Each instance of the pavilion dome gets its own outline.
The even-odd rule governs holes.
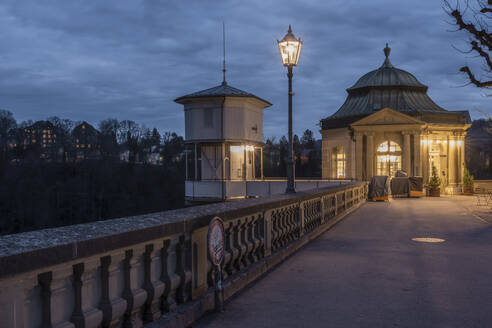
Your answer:
[[[447,113],[448,111],[437,105],[427,94],[428,87],[417,80],[415,76],[404,70],[394,67],[389,60],[390,49],[387,44],[384,49],[385,59],[381,67],[365,74],[351,87],[347,89],[348,95],[343,105],[333,115],[321,121],[324,126],[329,126],[349,123],[387,107],[406,114],[415,116],[425,113]]]

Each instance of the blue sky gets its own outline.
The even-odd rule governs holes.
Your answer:
[[[439,1],[380,1],[325,0],[285,1],[252,0],[244,1],[156,1],[65,1],[3,0],[0,5],[0,108],[11,110],[18,121],[44,119],[54,115],[75,120],[85,120],[94,124],[105,118],[130,119],[160,130],[184,133],[184,117],[182,106],[172,102],[175,97],[218,85],[221,81],[222,41],[222,20],[226,23],[227,78],[230,85],[255,94],[274,104],[264,112],[264,136],[280,136],[287,133],[287,81],[285,68],[281,65],[276,40],[282,38],[291,23],[294,33],[305,42],[299,64],[294,70],[294,132],[300,134],[308,128],[318,133],[318,121],[336,111],[346,99],[346,89],[355,83],[360,76],[380,66],[384,60],[383,49],[387,41],[392,49],[390,59],[394,66],[409,71],[430,88],[428,94],[441,107],[451,110],[469,110],[473,118],[480,118],[477,108],[492,114],[491,98],[485,96],[485,91],[466,85],[467,81],[457,69],[466,64],[479,70],[481,61],[470,55],[465,55],[452,48],[466,49],[466,34],[455,32]]]

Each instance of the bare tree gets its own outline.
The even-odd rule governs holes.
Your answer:
[[[454,7],[446,0],[444,2],[444,8],[446,12],[453,20],[453,25],[457,26],[459,30],[467,31],[469,49],[463,53],[475,54],[485,62],[483,66],[484,75],[480,76],[468,66],[462,66],[459,70],[466,74],[470,83],[480,88],[492,89],[492,62],[490,57],[492,49],[492,35],[489,30],[492,19],[492,0],[478,0],[472,4],[467,0],[463,3],[457,2]]]

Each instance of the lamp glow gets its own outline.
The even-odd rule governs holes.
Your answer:
[[[458,146],[462,146],[463,142],[460,140],[458,140],[457,143]]]
[[[286,66],[296,66],[298,62],[300,53],[302,46],[302,42],[300,38],[297,40],[292,32],[291,26],[289,26],[289,30],[282,40],[277,41],[281,56],[283,65]]]
[[[455,141],[454,140],[450,140],[450,146],[453,147],[455,146]]]

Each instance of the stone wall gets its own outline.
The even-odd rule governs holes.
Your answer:
[[[362,204],[367,199],[367,183],[352,183],[346,185],[310,192],[300,192],[294,195],[280,195],[264,198],[213,204],[151,214],[4,236],[0,238],[0,318],[4,327],[141,327],[145,324],[152,326],[186,326],[206,311],[213,309],[213,270],[207,255],[206,243],[208,223],[216,215],[225,221],[226,243],[223,271],[226,299],[272,268],[304,244],[324,231],[347,213]]]

